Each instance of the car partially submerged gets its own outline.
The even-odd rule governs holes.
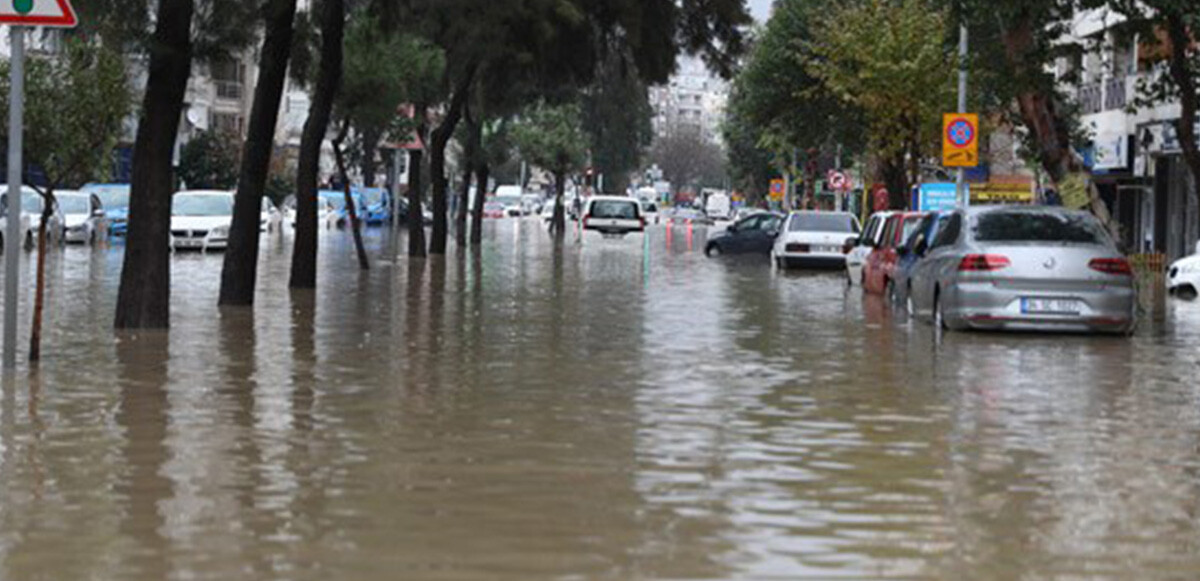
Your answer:
[[[634,232],[641,232],[645,230],[646,222],[643,216],[640,202],[635,198],[615,196],[594,196],[588,199],[584,207],[582,222],[584,230],[598,231],[607,235],[622,235]]]
[[[224,250],[228,244],[228,238],[233,216],[234,196],[233,192],[212,190],[180,191],[173,196],[170,235],[170,245],[173,250]]]

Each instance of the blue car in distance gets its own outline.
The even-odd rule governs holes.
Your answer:
[[[129,205],[130,184],[100,184],[92,183],[81,187],[82,192],[95,195],[100,198],[105,215],[107,230],[110,236],[125,237],[127,230],[127,221]]]
[[[349,213],[346,207],[344,192],[339,190],[319,190],[318,197],[329,202],[336,214],[336,226],[343,227],[348,225],[350,220]],[[363,196],[359,193],[352,190],[351,196],[354,201],[356,212],[360,222],[365,222],[365,218],[367,209]]]
[[[911,314],[910,302],[911,276],[914,269],[927,252],[929,245],[945,227],[949,220],[950,212],[931,212],[924,216],[901,247],[897,249],[898,257],[894,272],[894,283],[891,288],[893,296],[889,297],[894,305],[903,305]]]
[[[360,187],[354,189],[354,193],[362,199],[366,209],[360,216],[364,223],[369,226],[380,225],[390,222],[392,211],[390,194],[386,188],[374,187],[368,188]]]

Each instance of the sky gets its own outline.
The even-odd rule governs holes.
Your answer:
[[[748,0],[751,11],[755,18],[761,22],[765,22],[769,16],[771,4],[772,4],[773,0]]]

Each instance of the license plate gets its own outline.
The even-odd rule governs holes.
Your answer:
[[[814,252],[827,253],[841,253],[841,248],[836,246],[814,246],[813,249]]]
[[[182,247],[199,247],[203,246],[203,240],[187,239],[176,239],[175,246]]]
[[[1082,310],[1082,305],[1080,301],[1076,299],[1036,298],[1022,298],[1022,312],[1026,314],[1051,314],[1078,315]]]

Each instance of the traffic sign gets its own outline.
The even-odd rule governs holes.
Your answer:
[[[979,130],[977,114],[945,114],[943,126],[943,165],[947,167],[975,167],[979,164],[978,145]]]
[[[781,179],[775,179],[770,181],[770,199],[776,201],[781,201],[784,199],[785,189],[785,180]]]
[[[828,179],[830,188],[834,190],[841,191],[847,190],[849,184],[845,174],[837,171],[830,172],[829,179]]]
[[[74,10],[68,0],[0,0],[0,22],[13,25],[70,28],[76,27],[78,21]]]

